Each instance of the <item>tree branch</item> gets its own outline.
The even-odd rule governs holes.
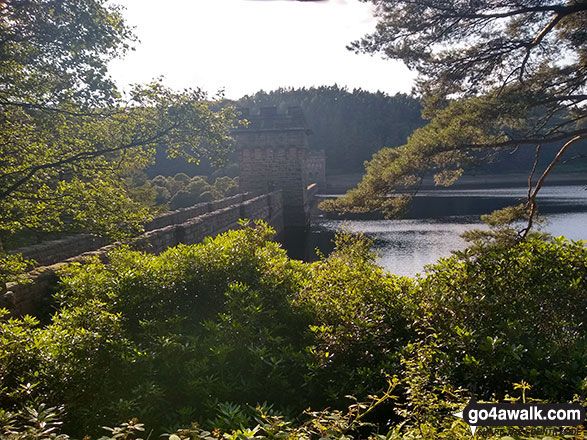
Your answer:
[[[578,136],[582,138],[587,136],[587,127],[570,132],[562,133],[555,136],[547,137],[512,139],[500,143],[488,144],[472,144],[464,147],[473,149],[482,148],[492,148],[490,147],[498,148],[513,147],[519,145],[526,145],[547,144],[566,140],[572,137],[573,138]]]
[[[89,152],[83,152],[55,162],[34,166],[21,178],[4,190],[0,192],[0,200],[4,200],[6,198],[13,192],[26,183],[36,174],[40,171],[47,169],[56,168],[67,164],[71,164],[85,160],[91,159],[115,152],[125,150],[154,142],[160,139],[174,129],[179,126],[175,124],[147,139],[136,140],[128,144],[117,147]]]
[[[539,160],[541,145],[539,144],[536,148],[535,158],[531,172],[528,179],[528,190],[527,199],[529,200],[531,196],[532,182],[535,173]]]
[[[520,82],[523,82],[523,77],[526,65],[529,59],[532,49],[538,45],[544,38],[560,21],[565,15],[558,13],[557,12],[551,20],[539,33],[534,39],[526,48],[526,53],[521,65],[520,68],[519,78]]]
[[[56,113],[63,114],[71,116],[79,117],[92,116],[98,116],[109,117],[118,114],[124,113],[124,110],[121,110],[109,112],[98,111],[94,112],[78,112],[65,110],[40,104],[35,104],[23,102],[15,102],[4,100],[0,100],[0,105],[17,107],[25,109],[34,109],[44,111],[50,113]]]
[[[567,95],[553,96],[537,103],[539,105],[551,103],[556,102],[569,101],[573,101],[575,104],[585,100],[587,100],[587,94],[578,94],[576,95]]]
[[[578,135],[572,138],[566,143],[561,148],[538,180],[534,189],[531,193],[527,202],[527,206],[530,205],[530,212],[527,226],[522,232],[521,238],[525,239],[531,228],[533,223],[533,218],[536,212],[536,198],[540,189],[543,185],[546,178],[560,159],[564,153],[571,145],[580,140],[587,137],[587,134],[583,135]]]
[[[571,161],[579,159],[587,158],[587,154],[579,154],[571,157],[562,162],[562,164],[565,164]]]
[[[485,19],[506,18],[530,13],[549,12],[553,12],[559,15],[564,16],[587,10],[587,3],[582,2],[572,5],[564,6],[558,5],[540,6],[523,8],[501,12],[489,13],[459,13],[447,15],[450,18],[457,18],[457,17],[469,19]]]

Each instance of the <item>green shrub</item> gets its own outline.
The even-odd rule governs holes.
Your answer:
[[[287,420],[281,415],[264,406],[246,407],[229,403],[219,404],[216,417],[208,421],[211,432],[201,428],[198,424],[193,423],[186,428],[172,429],[173,433],[164,435],[171,440],[193,439],[216,440],[241,440],[312,439],[325,438],[343,440],[352,440],[363,427],[373,432],[374,426],[364,421],[365,416],[382,403],[394,397],[391,393],[398,382],[390,381],[388,389],[380,396],[371,396],[368,402],[353,402],[345,411],[327,410],[316,412],[308,410],[304,412],[300,421],[296,423]],[[0,432],[2,439],[11,440],[69,440],[69,435],[59,433],[61,426],[59,416],[62,411],[58,408],[47,408],[41,404],[38,409],[27,407],[15,413],[0,412]],[[99,440],[138,440],[143,437],[146,430],[144,424],[134,418],[113,428],[101,427],[109,433]],[[382,436],[371,433],[368,438],[372,440],[379,440]],[[152,430],[147,439],[153,434]],[[254,420],[255,426],[251,428]]]
[[[154,178],[151,181],[152,184],[159,187],[165,187],[167,184],[167,179],[165,176],[159,175]]]
[[[389,374],[396,373],[399,367],[398,352],[412,336],[408,328],[410,292],[413,287],[411,280],[389,274],[375,264],[375,254],[371,249],[372,241],[362,236],[354,236],[342,233],[336,236],[335,249],[329,257],[312,264],[310,276],[300,296],[300,303],[310,310],[315,324],[311,328],[315,336],[315,345],[310,348],[316,357],[311,370],[315,384],[314,389],[324,390],[330,401],[339,403],[346,393],[362,397],[377,390],[382,382],[382,370]],[[341,383],[345,386],[345,393],[341,393]]]
[[[187,191],[183,190],[179,190],[170,200],[170,209],[175,210],[188,207],[204,201],[199,195],[193,194]]]
[[[112,404],[122,396],[119,383],[124,383],[132,374],[125,376],[125,357],[130,358],[133,354],[120,329],[120,317],[108,312],[104,304],[91,300],[82,307],[73,307],[63,310],[54,316],[51,324],[44,328],[38,327],[39,322],[32,318],[10,319],[0,323],[0,371],[3,389],[1,395],[2,408],[11,409],[20,408],[28,404],[41,402],[56,406],[67,403],[67,417],[72,429],[85,429],[110,420],[117,415],[111,410]]]
[[[171,195],[169,191],[163,186],[155,186],[156,193],[155,202],[156,205],[163,205],[169,203],[171,199]]]
[[[219,191],[223,193],[225,193],[229,187],[233,186],[235,181],[231,178],[226,176],[216,178],[214,183],[214,187]]]
[[[190,177],[184,173],[178,173],[173,177],[175,181],[182,182],[180,183],[186,184],[190,181]]]
[[[113,426],[136,416],[158,434],[165,427],[189,426],[194,421],[225,429],[225,440],[257,435],[275,439],[288,435],[348,439],[348,430],[328,430],[345,423],[346,394],[365,399],[368,394],[380,393],[384,374],[392,374],[396,398],[377,405],[363,420],[379,423],[382,435],[370,430],[352,433],[375,440],[451,438],[464,439],[469,431],[449,415],[467,401],[464,389],[475,385],[478,398],[503,398],[522,378],[533,385],[533,396],[562,402],[585,390],[587,299],[587,251],[584,244],[533,239],[513,246],[481,246],[436,264],[423,278],[411,279],[390,275],[376,265],[369,239],[342,234],[337,237],[335,252],[313,264],[290,260],[278,244],[270,241],[274,231],[261,222],[190,246],[180,245],[155,256],[122,248],[112,253],[108,265],[97,260],[68,267],[62,273],[62,287],[55,297],[58,308],[50,323],[42,328],[34,318],[2,319],[0,327],[0,421],[29,408],[64,406],[64,431],[79,436],[98,433],[101,425]],[[330,412],[314,413],[304,422],[273,417],[271,423],[254,429],[249,423],[259,419],[247,409],[261,402],[285,414],[299,415],[304,408],[336,408]],[[325,414],[332,425],[322,433],[316,423],[326,423]],[[121,427],[117,433],[140,426],[136,423]],[[385,434],[389,423],[403,422]]]
[[[239,176],[239,167],[238,163],[234,162],[232,162],[227,164],[223,167],[218,169],[211,174],[211,178],[214,179],[224,176],[232,177],[233,178]]]
[[[0,439],[5,440],[68,440],[69,436],[65,434],[60,434],[60,429],[62,424],[63,408],[47,408],[45,404],[40,404],[34,407],[26,407],[16,412],[11,412],[0,410]]]
[[[215,195],[211,192],[213,191],[205,191],[200,194],[199,199],[203,202],[209,202],[215,200]]]
[[[203,192],[211,189],[213,187],[208,184],[204,178],[197,176],[192,179],[187,186],[186,190],[190,193],[199,196]]]
[[[33,260],[27,260],[20,254],[6,254],[0,253],[0,290],[3,290],[7,282],[27,283],[26,271],[30,269],[36,262]]]
[[[237,183],[230,186],[228,187],[224,193],[224,196],[227,197],[233,196],[238,194],[240,193],[240,189],[239,188],[238,183]]]
[[[558,401],[572,398],[574,393],[586,391],[587,337],[585,326],[587,319],[587,249],[582,242],[573,243],[560,238],[551,241],[533,239],[510,246],[486,246],[474,253],[467,253],[440,261],[429,269],[428,275],[419,282],[415,300],[418,306],[414,310],[414,327],[421,331],[421,339],[437,341],[447,358],[445,375],[454,383],[463,386],[475,386],[480,397],[502,397],[511,383],[524,379],[533,384],[536,395]]]
[[[309,356],[305,348],[309,337],[307,316],[290,305],[304,277],[303,263],[288,259],[279,245],[268,241],[274,231],[260,223],[256,227],[226,233],[195,246],[178,246],[157,256],[123,250],[112,253],[108,266],[99,262],[70,268],[63,279],[66,287],[58,297],[63,310],[79,310],[90,316],[94,308],[87,309],[92,300],[106,305],[107,312],[119,318],[120,332],[128,342],[126,354],[112,353],[104,347],[95,347],[95,357],[111,357],[112,368],[121,357],[124,361],[110,377],[120,382],[111,387],[118,394],[83,407],[106,413],[113,407],[119,418],[136,416],[156,427],[210,416],[219,401],[253,404],[266,400],[285,406],[304,407],[303,395],[292,396],[291,390],[303,382],[304,366]],[[48,327],[45,332],[54,332],[56,328]],[[78,354],[73,350],[71,363]],[[67,410],[72,400],[65,400]],[[93,376],[87,379],[101,382]]]
[[[214,186],[218,192],[222,194],[226,197],[238,194],[239,190],[238,177],[232,178],[225,176],[221,176],[223,177],[218,177],[215,181]]]
[[[149,203],[157,205],[163,205],[169,203],[169,207],[174,210],[191,206],[198,203],[207,202],[238,194],[238,177],[232,178],[224,176],[216,179],[214,185],[210,185],[207,181],[205,176],[196,176],[190,179],[185,173],[180,173],[173,177],[156,176],[149,184],[145,184],[145,189],[150,191],[143,198]]]
[[[170,194],[173,196],[179,191],[185,189],[186,185],[186,183],[180,180],[179,181],[174,179],[174,178],[169,177],[166,181],[166,187]]]

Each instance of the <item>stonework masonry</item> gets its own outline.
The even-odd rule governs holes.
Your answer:
[[[265,220],[279,233],[283,231],[284,225],[283,195],[280,190],[254,197],[250,194],[241,194],[213,202],[203,203],[161,215],[145,226],[146,232],[128,243],[132,249],[158,254],[171,247],[181,244],[196,244],[206,237],[213,236],[237,227],[239,219]],[[49,292],[57,281],[57,271],[68,264],[85,261],[91,257],[98,257],[106,262],[108,253],[121,244],[104,245],[103,241],[91,236],[83,235],[20,250],[26,257],[33,258],[43,265],[28,274],[31,282],[26,284],[8,283],[0,293],[0,307],[5,307],[15,316],[34,314],[42,303],[48,300]]]
[[[22,254],[25,258],[35,260],[39,266],[47,266],[67,259],[99,248],[108,244],[107,239],[87,234],[79,234],[60,239],[18,249],[12,252]],[[180,224],[190,219],[240,203],[252,197],[248,194],[239,194],[234,196],[206,203],[202,203],[174,211],[162,214],[156,217],[151,221],[144,225],[144,231],[147,232],[167,226]]]
[[[233,132],[239,156],[239,167],[240,173],[239,182],[240,190],[244,192],[263,193],[278,189],[283,191],[283,199],[284,223],[286,228],[308,227],[309,223],[309,198],[307,192],[308,180],[307,170],[308,142],[307,138],[310,132],[306,127],[300,107],[290,107],[285,115],[278,113],[275,107],[261,108],[260,114],[250,115],[247,109],[242,112],[248,121],[248,126]]]
[[[324,150],[319,150],[317,151],[309,151],[307,160],[307,164],[308,178],[310,183],[316,183],[318,191],[326,191],[326,158]]]

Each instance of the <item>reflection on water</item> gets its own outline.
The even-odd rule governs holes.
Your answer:
[[[331,253],[333,235],[344,227],[349,232],[362,233],[374,239],[380,265],[396,274],[410,276],[423,271],[425,265],[432,264],[441,257],[450,256],[452,250],[464,249],[466,243],[459,234],[471,229],[486,228],[479,220],[479,215],[520,202],[525,196],[527,188],[483,189],[445,189],[419,193],[406,219],[398,220],[329,220],[322,218],[314,219],[309,233],[286,237],[285,245],[291,257],[311,261],[316,259],[315,248],[326,254]],[[579,185],[544,187],[538,199],[540,211],[548,220],[540,227],[544,231],[556,235],[563,235],[573,240],[587,239],[587,191]]]

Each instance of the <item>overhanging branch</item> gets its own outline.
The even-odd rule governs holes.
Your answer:
[[[57,168],[64,165],[77,163],[86,160],[90,160],[111,153],[121,151],[125,151],[129,149],[152,143],[159,140],[173,129],[179,126],[175,124],[147,139],[141,139],[116,147],[93,151],[79,153],[64,159],[57,161],[32,167],[26,172],[24,176],[11,185],[6,189],[0,192],[0,200],[7,198],[10,194],[32,179],[40,171],[48,169]]]
[[[575,143],[582,139],[586,138],[587,134],[575,136],[563,145],[551,162],[542,174],[533,190],[529,195],[527,205],[530,209],[527,227],[522,231],[522,239],[526,238],[532,226],[537,206],[536,202],[536,198],[545,181],[546,178],[568,148]]]

